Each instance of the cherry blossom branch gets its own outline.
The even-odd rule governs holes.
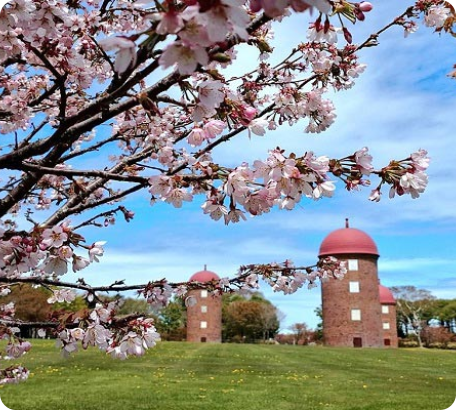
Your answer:
[[[143,183],[145,187],[147,184],[147,178],[134,175],[122,175],[122,174],[105,171],[89,170],[61,169],[45,167],[28,162],[24,162],[16,169],[22,169],[30,171],[35,171],[44,174],[60,175],[68,177],[80,176],[87,177],[99,177],[105,180],[112,180],[126,182],[132,182]],[[128,170],[123,170],[119,172],[128,172]]]
[[[43,62],[45,67],[55,76],[56,80],[60,93],[60,111],[59,116],[63,119],[66,115],[67,95],[65,87],[65,81],[67,77],[67,74],[62,75],[57,71],[53,65],[48,59],[44,53],[34,47],[33,45],[26,41],[22,35],[19,35],[18,38],[26,44],[39,59]]]
[[[90,146],[84,149],[82,149],[76,150],[68,154],[61,157],[61,162],[64,163],[70,160],[79,156],[81,156],[90,152],[98,151],[99,149],[108,144],[115,141],[122,140],[122,137],[120,133],[115,133],[114,135]]]
[[[413,11],[414,7],[411,6],[399,16],[394,19],[393,21],[386,25],[375,33],[370,35],[369,38],[356,47],[357,51],[367,47],[371,47],[378,44],[377,40],[379,36],[390,28],[401,23],[399,23],[404,17],[408,17],[413,15]]]

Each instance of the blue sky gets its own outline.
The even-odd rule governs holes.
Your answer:
[[[401,159],[420,148],[428,149],[432,162],[429,171],[429,187],[419,200],[403,197],[390,201],[386,194],[380,203],[368,202],[369,188],[357,193],[347,193],[339,183],[335,198],[316,202],[304,201],[293,211],[276,211],[227,228],[223,223],[213,221],[200,210],[201,199],[178,210],[163,202],[150,207],[147,193],[137,195],[125,203],[137,216],[128,224],[120,220],[115,226],[100,230],[83,231],[88,241],[107,240],[105,255],[101,263],[86,270],[84,277],[90,284],[106,284],[122,278],[129,284],[140,283],[165,277],[172,281],[186,280],[205,265],[222,277],[233,275],[241,264],[291,260],[300,265],[313,264],[316,260],[320,243],[329,232],[344,226],[345,217],[350,218],[350,225],[365,231],[374,239],[380,252],[379,275],[385,286],[412,285],[430,290],[438,298],[456,298],[456,206],[454,158],[454,121],[456,110],[456,82],[446,76],[456,62],[453,39],[447,35],[440,36],[421,25],[418,32],[404,39],[401,27],[396,27],[380,38],[380,46],[362,51],[361,60],[369,65],[353,89],[334,95],[337,112],[336,123],[326,132],[316,135],[304,134],[305,123],[291,128],[285,125],[278,131],[249,140],[246,134],[239,137],[237,143],[221,147],[213,155],[231,165],[266,157],[268,149],[278,146],[298,153],[313,150],[318,154],[338,158],[368,145],[374,157],[374,165],[380,167],[394,157]],[[282,296],[263,286],[262,291],[285,315],[282,330],[297,322],[306,322],[313,328],[317,322],[313,310],[321,304],[320,287],[310,290],[303,289],[292,295]],[[375,10],[367,15],[367,24],[358,25],[353,31],[355,41],[380,28],[402,11],[400,1],[372,1]],[[275,45],[284,51],[296,41],[305,41],[308,15],[302,14],[291,18],[277,27]]]

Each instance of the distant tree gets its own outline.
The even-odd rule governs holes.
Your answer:
[[[223,330],[223,339],[226,341],[238,341],[253,342],[260,339],[264,341],[275,336],[280,326],[279,318],[280,314],[277,308],[262,296],[258,291],[250,295],[241,295],[237,294],[231,295],[231,298],[225,298],[222,314]]]
[[[447,348],[449,343],[452,339],[452,334],[445,327],[439,326],[435,327],[429,326],[425,326],[421,332],[421,338],[425,347],[435,347],[435,346],[443,348]]]
[[[116,312],[119,315],[124,315],[139,314],[150,317],[151,316],[156,316],[158,310],[152,306],[143,299],[131,298],[121,298],[121,303],[119,303],[119,307]]]
[[[269,302],[260,302],[261,306],[258,312],[258,321],[262,329],[262,335],[263,341],[273,338],[278,331],[280,326],[280,318],[283,314],[278,309]]]
[[[406,335],[410,331],[416,336],[419,347],[423,347],[421,335],[423,328],[427,326],[429,322],[433,317],[432,312],[434,305],[435,297],[427,290],[417,288],[413,286],[400,286],[398,287],[392,287],[391,289],[397,301],[397,317],[398,321],[404,328]]]
[[[2,298],[2,309],[6,309],[10,306],[12,311],[10,316],[14,316],[16,323],[21,330],[21,337],[31,337],[33,327],[19,324],[22,322],[33,323],[45,322],[49,320],[53,307],[47,301],[52,294],[53,293],[42,287],[36,288],[27,284],[22,284],[16,287],[13,287],[11,293]]]
[[[157,329],[160,333],[163,340],[181,340],[185,339],[186,333],[186,310],[182,299],[178,298],[169,302],[168,304],[159,311],[156,325]]]
[[[57,302],[52,305],[51,306],[53,311],[59,311],[76,312],[80,311],[89,307],[89,305],[87,301],[83,296],[79,295],[75,296],[74,300],[70,301]]]
[[[323,316],[321,304],[320,306],[314,309],[314,312],[319,319],[315,330],[315,334],[314,336],[316,341],[322,341],[323,339]]]
[[[456,333],[456,299],[447,300],[443,299],[438,299],[436,302],[436,317],[439,321],[442,326],[448,329],[451,333]]]
[[[310,331],[307,324],[305,323],[295,323],[289,327],[289,329],[292,333],[294,338],[294,344],[308,344],[308,338]]]

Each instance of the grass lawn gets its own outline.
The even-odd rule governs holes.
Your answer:
[[[149,352],[146,357],[117,361],[93,349],[80,352],[69,359],[63,359],[52,341],[35,341],[31,352],[19,360],[33,373],[26,383],[0,387],[0,397],[6,406],[14,410],[134,410],[139,409],[180,410],[299,410],[326,409],[349,410],[444,410],[452,404],[456,395],[456,353],[452,351],[406,349],[393,350],[328,348],[293,346],[217,344],[199,344],[163,342]]]

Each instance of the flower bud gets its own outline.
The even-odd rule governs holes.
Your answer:
[[[352,44],[353,39],[351,34],[347,28],[345,27],[344,26],[343,31],[344,37],[346,41],[350,44]]]
[[[359,5],[359,10],[361,10],[363,12],[368,12],[372,10],[373,9],[373,5],[369,2],[361,2]]]
[[[250,3],[250,11],[253,13],[259,12],[262,8],[262,4],[260,0],[251,0]]]
[[[365,20],[365,16],[363,12],[359,9],[355,9],[354,12],[354,13],[356,17],[359,21],[363,21]]]
[[[326,19],[324,25],[324,33],[328,33],[330,29],[331,26],[330,23],[329,19]]]

